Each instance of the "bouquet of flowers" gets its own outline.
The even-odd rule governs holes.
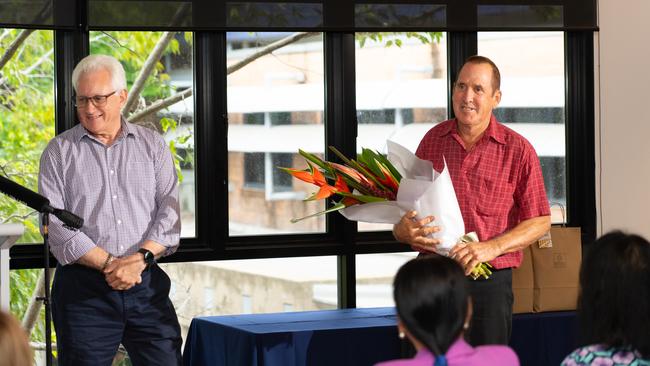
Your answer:
[[[338,211],[350,220],[367,222],[396,224],[407,211],[415,210],[419,213],[433,214],[436,218],[435,224],[441,226],[441,231],[430,235],[442,241],[436,248],[437,254],[446,255],[457,242],[479,241],[474,233],[464,234],[464,223],[452,183],[446,165],[441,173],[436,172],[429,161],[419,159],[407,149],[396,143],[388,140],[388,157],[364,147],[356,159],[349,159],[331,145],[330,150],[342,160],[343,164],[326,161],[313,154],[299,149],[299,154],[306,159],[308,168],[304,170],[282,167],[278,167],[300,180],[316,185],[320,189],[304,200],[334,199],[334,205],[322,211],[301,218],[291,219],[294,223],[304,219]],[[492,272],[488,263],[481,263],[470,273],[474,279],[481,277],[488,278]]]

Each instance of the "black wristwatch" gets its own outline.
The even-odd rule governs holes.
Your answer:
[[[138,252],[143,254],[144,261],[147,269],[152,265],[155,263],[155,255],[150,251],[144,248],[140,248],[139,250],[138,248]]]

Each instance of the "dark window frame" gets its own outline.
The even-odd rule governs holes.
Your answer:
[[[226,79],[226,33],[221,30],[195,30],[194,54],[196,189],[196,219],[197,230],[195,238],[183,238],[178,252],[162,261],[171,262],[329,255],[338,255],[339,307],[352,307],[356,305],[355,281],[356,277],[355,255],[405,251],[405,246],[395,242],[390,232],[358,232],[356,223],[347,221],[341,215],[332,215],[328,217],[325,233],[309,234],[230,237],[228,233],[227,140]],[[581,226],[584,244],[594,240],[596,229],[595,191],[593,37],[592,31],[569,31],[565,32],[567,160],[567,192],[568,226]],[[325,121],[326,145],[334,145],[347,155],[354,154],[356,146],[356,120],[354,31],[333,31],[324,33],[325,89]],[[56,89],[56,132],[60,133],[74,126],[75,122],[70,79],[73,66],[89,52],[87,27],[55,30]],[[448,33],[448,79],[451,83],[465,58],[476,53],[476,31],[453,31]],[[43,262],[42,244],[16,246],[11,249],[11,268],[40,268]],[[81,16],[79,24],[87,24]]]

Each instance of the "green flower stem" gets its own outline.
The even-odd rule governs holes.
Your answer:
[[[474,268],[472,270],[469,276],[474,280],[476,280],[481,277],[488,279],[492,273],[493,266],[486,262],[481,262]],[[475,242],[479,242],[478,236],[475,232],[471,232],[464,235],[460,238],[459,242],[466,243]]]

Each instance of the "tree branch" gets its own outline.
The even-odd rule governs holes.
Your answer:
[[[287,45],[295,42],[301,39],[310,37],[319,34],[318,32],[299,32],[291,35],[268,45],[260,50],[256,52],[236,63],[232,65],[227,68],[227,74],[231,74],[240,69],[259,58],[272,52]]]
[[[156,44],[153,50],[149,55],[132,86],[125,104],[122,110],[123,113],[129,113],[134,108],[139,97],[145,85],[146,81],[152,72],[162,56],[162,54],[173,38],[176,32],[164,32]]]
[[[37,299],[44,296],[44,276],[45,270],[39,272],[40,273],[35,287],[28,306],[24,314],[22,321],[22,325],[25,330],[30,335],[38,318],[42,304],[42,301]],[[50,283],[52,279],[56,268],[50,268]]]
[[[298,32],[280,40],[270,44],[245,58],[233,64],[227,68],[227,74],[233,73],[261,57],[271,53],[276,50],[287,45],[295,42],[301,39],[317,35],[319,32]],[[182,92],[176,94],[162,100],[156,102],[144,109],[135,113],[128,117],[129,122],[136,122],[151,114],[168,107],[179,101],[191,96],[193,92],[192,88],[188,88]]]
[[[28,37],[35,29],[23,29],[19,34],[9,46],[4,53],[0,59],[0,71],[14,55],[20,46]]]
[[[2,221],[1,223],[6,223],[12,220],[17,218],[24,221],[25,220],[34,215],[38,213],[38,212],[34,210],[35,211],[30,211],[29,213],[24,215],[20,215],[14,214],[9,216],[3,220]]]
[[[163,53],[177,32],[164,32],[151,53],[149,55],[139,74],[131,88],[130,92],[122,112],[126,114],[130,113],[134,108],[144,86],[146,81],[151,74],[156,64],[161,58]],[[179,24],[190,9],[189,3],[184,3],[177,11],[174,15],[171,21],[171,25],[179,25]]]
[[[141,120],[145,117],[151,114],[168,107],[182,100],[187,98],[192,95],[192,88],[189,88],[181,92],[173,95],[167,98],[159,100],[142,110],[134,113],[128,117],[129,122],[137,122]]]

